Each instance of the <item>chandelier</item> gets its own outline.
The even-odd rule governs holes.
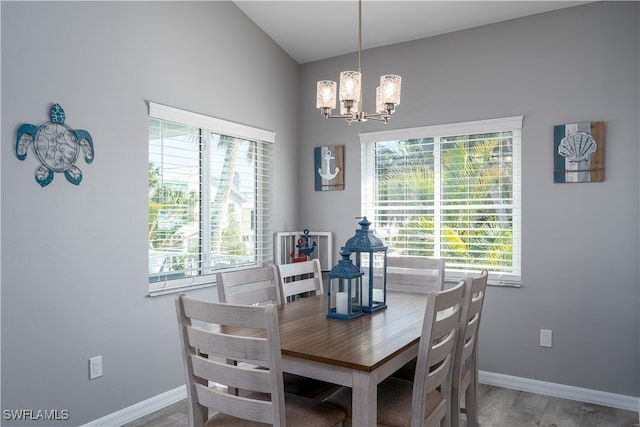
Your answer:
[[[387,123],[396,106],[400,104],[401,82],[401,77],[397,75],[384,75],[380,77],[380,85],[376,89],[376,113],[367,113],[362,110],[362,95],[361,78],[362,74],[361,65],[362,41],[362,0],[359,0],[358,45],[358,71],[344,71],[340,73],[340,90],[339,94],[340,104],[340,115],[332,115],[332,109],[336,108],[337,82],[328,80],[317,81],[317,97],[316,106],[321,112],[325,119],[334,118],[344,118],[350,125],[353,121],[360,122],[375,120]]]

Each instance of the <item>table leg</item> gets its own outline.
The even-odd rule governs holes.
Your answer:
[[[375,426],[377,419],[377,384],[375,372],[367,372],[354,370],[353,376],[352,399],[352,409],[353,413],[352,424],[354,427],[369,426]]]

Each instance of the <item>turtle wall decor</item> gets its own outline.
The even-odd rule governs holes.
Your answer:
[[[15,150],[18,160],[24,160],[27,155],[28,146],[33,142],[34,152],[41,164],[37,169],[35,175],[35,179],[43,188],[51,183],[54,177],[54,172],[63,172],[67,180],[74,185],[79,185],[82,179],[82,172],[75,164],[81,150],[85,160],[89,165],[94,159],[94,149],[91,135],[86,130],[75,130],[64,123],[65,113],[62,107],[57,103],[51,106],[50,115],[50,120],[38,126],[30,124],[22,124],[17,131]]]

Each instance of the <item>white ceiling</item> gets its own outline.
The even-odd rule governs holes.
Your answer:
[[[588,1],[471,1],[452,0],[445,1],[364,0],[362,4],[362,48],[366,49],[418,39],[568,7],[588,3]],[[236,5],[299,64],[329,58],[358,50],[358,2],[354,0],[287,0],[283,1],[261,0],[234,0]]]

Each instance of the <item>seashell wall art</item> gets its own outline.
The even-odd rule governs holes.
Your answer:
[[[587,122],[559,125],[554,126],[554,182],[559,183],[598,182],[604,181],[604,122]]]

